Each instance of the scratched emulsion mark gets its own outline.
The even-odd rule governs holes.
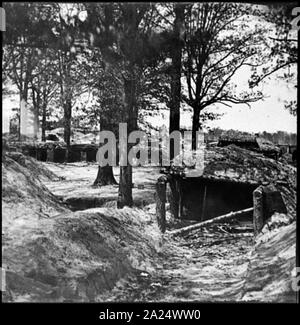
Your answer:
[[[4,8],[1,8],[0,6],[0,31],[6,31],[6,17]]]
[[[6,271],[4,267],[2,267],[0,268],[1,276],[1,290],[2,292],[6,291]]]
[[[296,16],[295,17],[291,22],[292,29],[295,30],[299,31],[300,27],[299,20],[300,22],[300,14],[299,16],[300,11],[300,7],[296,7],[294,8],[293,8],[292,12],[292,16]]]

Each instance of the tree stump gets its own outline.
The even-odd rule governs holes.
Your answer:
[[[93,186],[98,186],[113,185],[117,185],[117,183],[115,179],[113,174],[113,170],[112,166],[107,166],[109,165],[101,167],[99,165],[98,170],[97,176],[93,184]]]
[[[159,228],[163,234],[166,230],[166,211],[165,207],[166,199],[166,190],[167,178],[166,176],[162,176],[157,180],[156,187],[156,216]]]

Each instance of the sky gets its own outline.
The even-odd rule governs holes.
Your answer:
[[[260,101],[250,104],[250,109],[247,105],[241,104],[232,104],[231,108],[220,104],[209,108],[212,112],[224,114],[219,119],[212,121],[207,121],[205,127],[209,128],[218,127],[226,130],[231,129],[255,133],[264,131],[271,132],[283,131],[296,133],[297,129],[297,118],[289,113],[284,107],[284,101],[297,100],[297,90],[294,85],[282,80],[278,80],[278,75],[272,74],[268,79],[259,86],[266,97],[263,101]],[[7,98],[2,98],[2,109],[3,132],[8,132],[9,128],[9,119],[12,114],[11,108],[18,107],[18,96]],[[237,90],[247,90],[248,86],[248,80],[249,72],[246,67],[238,72],[232,80],[237,86]],[[163,117],[159,116],[146,118],[156,126],[160,126],[164,123],[167,127],[169,123],[169,113],[164,110]],[[191,128],[192,122],[191,114],[186,112],[181,112],[181,127]],[[292,69],[297,73],[297,68],[295,65]]]
[[[251,109],[246,105],[232,105],[232,108],[221,105],[214,111],[225,114],[219,120],[210,122],[210,126],[212,127],[216,126],[225,129],[234,129],[251,132],[258,132],[265,131],[269,132],[284,131],[297,133],[297,118],[289,113],[289,111],[284,108],[284,100],[297,100],[297,90],[293,84],[290,84],[283,80],[279,80],[275,74],[268,81],[263,84],[261,89],[266,97],[263,101],[260,101],[250,104]],[[241,73],[237,78],[243,79],[243,74]]]
[[[263,101],[260,101],[250,104],[250,108],[244,104],[232,104],[231,108],[221,104],[208,108],[213,112],[223,114],[219,119],[206,122],[204,128],[211,128],[218,127],[227,130],[232,129],[254,133],[266,131],[271,132],[283,131],[297,133],[297,117],[291,115],[284,107],[284,100],[297,100],[297,90],[293,84],[289,84],[282,80],[278,80],[277,75],[273,74],[267,81],[262,84],[261,88],[266,97]],[[168,112],[163,112],[164,118],[150,117],[147,119],[157,126],[165,125],[168,126],[169,116]],[[181,112],[181,127],[191,128],[192,124],[192,117],[190,113],[186,112]],[[236,77],[235,81],[240,87],[244,87],[247,80],[245,71],[241,71]]]
[[[255,103],[251,103],[251,109],[246,105],[237,105],[233,104],[231,108],[221,105],[216,107],[210,108],[213,112],[225,114],[217,120],[207,122],[205,126],[211,128],[218,127],[226,130],[231,129],[255,133],[264,131],[271,132],[283,131],[296,133],[297,129],[297,118],[289,113],[284,107],[284,100],[297,100],[297,89],[292,85],[288,84],[284,81],[276,79],[276,76],[273,76],[263,84],[263,92],[268,96],[264,101],[260,101]],[[7,98],[2,98],[2,114],[3,132],[8,132],[9,128],[9,119],[12,114],[11,109],[18,106],[18,96]],[[164,118],[158,117],[149,117],[148,120],[152,123],[157,126],[164,124],[168,126],[169,117],[167,112],[164,112]],[[191,113],[187,113],[181,112],[181,127],[191,128]],[[241,85],[245,80],[241,77],[245,75],[241,72],[236,81]]]

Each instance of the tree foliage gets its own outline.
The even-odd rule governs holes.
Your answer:
[[[237,104],[249,105],[264,98],[259,86],[268,76],[280,71],[284,80],[291,80],[294,76],[291,68],[297,61],[297,42],[290,30],[291,6],[270,5],[267,10],[260,6],[230,3],[67,3],[4,3],[7,16],[7,30],[3,36],[3,80],[6,85],[10,82],[17,86],[21,98],[32,101],[37,120],[42,119],[43,140],[47,123],[47,115],[59,112],[63,115],[64,139],[69,148],[73,117],[75,109],[78,124],[116,131],[119,122],[127,122],[129,133],[140,128],[150,129],[145,117],[155,115],[167,108],[170,112],[169,132],[180,128],[180,113],[184,105],[192,109],[193,125],[193,145],[195,149],[195,133],[206,121],[218,117],[210,108],[220,105],[231,106]],[[118,206],[132,205],[132,166],[121,167]],[[248,86],[240,85],[237,76],[248,75]],[[291,112],[295,114],[295,101],[285,104]],[[84,95],[89,100],[78,105]],[[55,107],[55,112],[50,111],[50,107]]]

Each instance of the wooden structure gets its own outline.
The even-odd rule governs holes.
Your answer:
[[[158,225],[161,231],[164,233],[166,229],[166,216],[165,218],[166,212],[165,206],[166,200],[166,191],[167,177],[163,176],[162,176],[157,180],[156,187],[156,213]]]
[[[281,144],[280,144],[276,146],[280,147],[279,148],[281,152],[282,153],[286,153],[293,154],[293,152],[297,150],[297,145]]]
[[[222,136],[220,137],[218,142],[218,146],[222,147],[227,146],[233,144],[242,148],[254,151],[259,152],[270,158],[276,159],[277,160],[280,154],[280,148],[274,145],[272,142],[261,137],[253,136],[246,136],[242,135],[240,136]]]
[[[216,147],[206,148],[204,156],[205,164],[202,174],[196,177],[190,177],[195,174],[195,168],[183,166],[179,167],[172,165],[163,170],[165,176],[159,179],[157,185],[157,221],[165,231],[165,202],[169,199],[171,215],[175,218],[190,219],[203,222],[232,213],[243,211],[239,216],[240,220],[252,222],[256,232],[260,231],[264,223],[274,212],[289,213],[295,215],[296,201],[296,170],[280,163],[261,154],[232,145],[225,147]],[[163,193],[169,185],[169,197]]]
[[[253,220],[254,230],[255,234],[259,233],[259,232],[263,227],[266,222],[275,212],[287,214],[287,209],[281,194],[277,188],[273,185],[268,186],[259,186],[253,193],[253,207],[254,205]]]
[[[197,230],[204,227],[209,226],[214,223],[218,223],[231,220],[234,219],[239,218],[245,214],[246,213],[252,213],[254,209],[252,206],[251,208],[229,213],[225,215],[219,216],[215,218],[198,223],[182,228],[174,230],[170,233],[173,235],[182,235],[190,231]]]
[[[41,161],[45,161],[61,163],[65,163],[66,151],[66,146],[64,142],[16,142],[8,144],[8,150],[16,150],[32,157],[36,159]],[[69,158],[68,162],[72,162],[83,161],[92,162],[96,161],[96,156],[99,146],[95,144],[71,144],[70,147]]]

